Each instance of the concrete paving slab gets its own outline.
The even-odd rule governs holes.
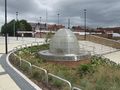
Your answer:
[[[95,43],[88,41],[79,41],[80,49],[88,51],[90,51],[92,55],[98,54],[100,55],[105,54],[105,55],[103,56],[107,58],[108,58],[113,61],[117,63],[120,63],[120,51],[118,52],[114,52],[114,51],[118,50],[117,49],[107,46]],[[17,41],[16,37],[8,37],[8,51],[12,50],[13,48],[19,45],[30,43],[35,42],[41,42],[45,41],[45,39],[35,38],[23,38],[19,37]],[[0,85],[0,90],[20,90],[20,89],[16,84],[11,78],[8,74],[3,73],[3,75],[0,75]],[[1,57],[2,53],[5,53],[5,42],[4,37],[0,37],[0,55]],[[5,72],[2,66],[0,66],[0,70],[1,72]],[[15,89],[10,89],[13,87],[15,86]],[[6,87],[7,84],[9,84],[8,86],[9,88]],[[6,81],[8,80],[8,82],[4,82]],[[8,83],[12,82],[11,84],[10,84]],[[113,53],[111,53],[109,52],[113,52]],[[3,80],[5,81],[1,82]],[[11,85],[13,83],[13,86]],[[106,54],[107,53],[108,53],[110,54]]]
[[[6,64],[6,61],[4,56],[3,55],[5,52],[5,44],[4,37],[0,37],[0,65],[1,63],[0,68],[0,90],[22,90],[20,89],[25,90],[42,90],[36,86],[32,83],[31,82],[29,83],[23,78]],[[43,42],[44,40],[45,39],[33,38],[19,38],[17,41],[15,37],[8,37],[8,51],[12,50],[13,48],[19,45],[31,43],[36,41],[39,42]],[[2,66],[3,64],[4,68]]]
[[[34,42],[43,42],[46,40],[43,38],[25,38],[19,37],[17,41],[16,37],[8,37],[8,51],[12,50],[13,48],[19,45],[26,44]],[[0,53],[5,53],[5,42],[4,37],[0,37]]]
[[[105,56],[103,57],[110,59],[110,60],[115,62],[119,64],[120,64],[120,51],[116,52],[110,53],[102,56]]]
[[[21,90],[11,78],[8,74],[4,74],[6,75],[0,75],[0,89],[3,90]]]
[[[2,72],[6,72],[5,71],[1,65],[0,66],[0,73]]]
[[[84,49],[83,50],[91,52],[92,55],[102,55],[108,53],[113,52],[117,50],[118,49],[114,48],[100,44],[95,43],[88,41],[79,41],[80,49]]]
[[[3,67],[0,65],[0,90],[11,90],[9,89],[14,90],[20,90],[20,89],[16,84],[11,78],[5,71]]]
[[[120,51],[118,51],[118,49],[103,45],[95,43],[88,41],[79,41],[80,48],[81,48],[87,51],[91,52],[92,55],[101,55],[106,58],[111,59],[109,60],[113,61],[117,63],[120,63]]]

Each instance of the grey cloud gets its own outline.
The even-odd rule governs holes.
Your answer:
[[[74,0],[69,0],[69,2],[61,0],[60,2],[59,0],[59,5],[55,7],[57,8],[60,8],[61,12],[62,13],[66,16],[75,17],[79,17],[84,18],[83,11],[83,9],[87,9],[87,21],[88,25],[92,25],[93,23],[93,26],[98,25],[107,25],[120,23],[119,20],[120,12],[119,14],[120,10],[120,1],[118,0],[76,0],[72,1]],[[83,22],[82,20],[81,22]]]
[[[84,23],[84,16],[83,9],[87,9],[87,25],[90,26],[108,26],[119,25],[120,21],[120,17],[119,19],[120,13],[120,1],[118,0],[7,0],[8,2],[8,17],[12,18],[11,19],[15,16],[15,12],[18,11],[20,15],[19,17],[26,19],[29,21],[38,21],[40,16],[41,18],[42,16],[42,21],[44,21],[45,23],[46,15],[45,17],[46,11],[47,8],[48,12],[48,22],[57,23],[58,19],[57,17],[57,13],[60,13],[60,22],[61,24],[65,24],[67,27],[67,21],[69,17],[71,20],[71,25],[79,25],[79,24],[83,25]],[[2,14],[0,15],[4,16],[4,0],[0,0],[0,11]],[[1,18],[0,20],[2,20]],[[3,20],[4,22],[4,19]]]

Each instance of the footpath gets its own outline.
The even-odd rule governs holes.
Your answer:
[[[19,74],[14,69],[9,66],[7,60],[6,62],[5,46],[4,37],[0,37],[0,90],[42,90],[34,84],[24,78]],[[15,47],[19,45],[35,42],[37,41],[38,42],[44,41],[44,39],[34,38],[19,38],[17,41],[15,37],[9,37],[8,40],[8,51],[12,50]],[[102,54],[104,50],[104,52],[106,51],[107,53],[110,49],[111,52],[111,50],[115,51],[114,50],[115,49],[101,45],[99,45],[95,44],[95,45],[93,43],[89,44],[91,43],[88,44],[87,45],[92,45],[87,48],[90,50],[94,50],[96,54],[97,52],[99,55],[102,51]],[[117,52],[114,52],[103,55],[104,57],[110,59],[112,61],[117,62],[115,63],[120,63],[120,51],[116,51]],[[83,43],[84,44],[86,44],[86,43],[87,42]],[[91,49],[91,46],[93,47]],[[95,47],[93,46],[97,46]]]
[[[5,51],[5,46],[4,37],[0,37],[0,90],[41,90],[37,85],[33,84],[34,83],[29,80],[28,81],[28,77],[26,80],[26,77],[24,76],[21,76],[21,75],[8,65],[8,63],[6,59],[7,54],[6,56]],[[8,38],[8,52],[11,50],[15,47],[19,45],[20,45],[33,42],[37,39],[34,38],[26,38],[22,39],[24,38],[19,38],[19,40],[15,40],[17,39],[13,37],[9,37],[11,38]],[[38,39],[37,41],[39,41]],[[25,77],[24,79],[23,77],[24,77]]]
[[[110,59],[112,61],[118,63],[116,64],[120,64],[120,51],[117,51],[115,52],[103,55],[104,57]]]
[[[1,90],[20,90],[19,86],[15,83],[15,82],[6,71],[1,64],[0,62],[0,89]],[[1,54],[0,54],[0,57],[3,55]],[[2,58],[1,57],[0,60],[1,61]]]

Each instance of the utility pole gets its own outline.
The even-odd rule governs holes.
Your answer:
[[[84,9],[84,29],[85,33],[84,38],[86,41],[86,11],[88,10]]]
[[[7,41],[7,0],[5,0],[5,51],[7,55],[8,51],[8,47],[7,44],[8,46]]]

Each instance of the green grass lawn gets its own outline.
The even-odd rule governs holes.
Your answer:
[[[38,51],[48,49],[49,47],[49,45],[47,44],[45,45],[35,46],[27,48],[22,49],[16,52],[18,56],[19,55],[23,59],[28,61],[35,65],[36,65],[45,69],[49,72],[53,74],[57,75],[71,82],[73,86],[75,86],[81,88],[83,90],[120,90],[120,66],[112,62],[107,59],[104,59],[98,56],[92,56],[91,58],[91,62],[89,64],[85,64],[79,65],[75,67],[69,67],[64,65],[52,63],[47,62],[47,61],[42,59],[38,54]],[[56,84],[57,86],[57,81]],[[59,82],[58,85],[59,87]]]

